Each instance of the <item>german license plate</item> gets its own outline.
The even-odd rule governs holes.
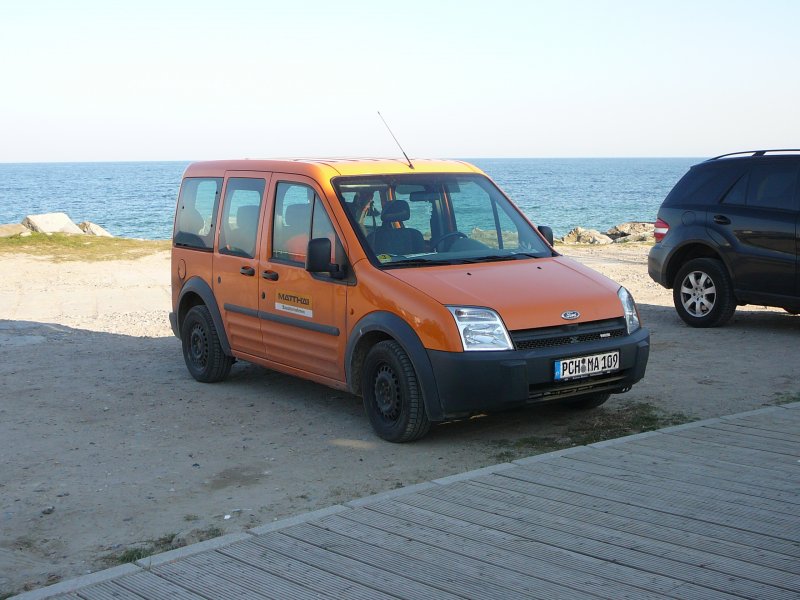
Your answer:
[[[555,381],[561,381],[586,377],[593,375],[613,372],[619,369],[619,351],[614,351],[600,354],[556,360],[554,364],[554,377]]]

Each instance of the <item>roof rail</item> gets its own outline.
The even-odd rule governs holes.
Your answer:
[[[758,156],[763,156],[769,153],[800,153],[800,149],[771,149],[767,150],[754,150],[735,152],[721,155],[708,159],[708,161],[718,160],[718,159],[741,155]]]

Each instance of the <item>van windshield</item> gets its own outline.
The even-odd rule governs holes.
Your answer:
[[[528,222],[487,177],[476,174],[410,174],[337,178],[333,183],[339,197],[366,250],[382,264],[388,266],[417,266],[513,260],[551,256],[552,251]]]

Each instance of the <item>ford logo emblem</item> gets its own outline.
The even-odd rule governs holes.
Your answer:
[[[574,320],[580,317],[580,313],[578,311],[570,310],[571,311],[566,311],[561,314],[561,317],[566,320]]]

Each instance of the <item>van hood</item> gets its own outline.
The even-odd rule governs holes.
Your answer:
[[[522,330],[621,317],[623,310],[617,292],[620,286],[596,272],[566,257],[557,257],[461,265],[448,265],[412,268],[397,268],[384,271],[394,277],[422,291],[443,305],[477,306],[491,308],[499,313],[509,331]],[[567,311],[577,311],[581,315],[576,319],[567,321],[560,316]]]

